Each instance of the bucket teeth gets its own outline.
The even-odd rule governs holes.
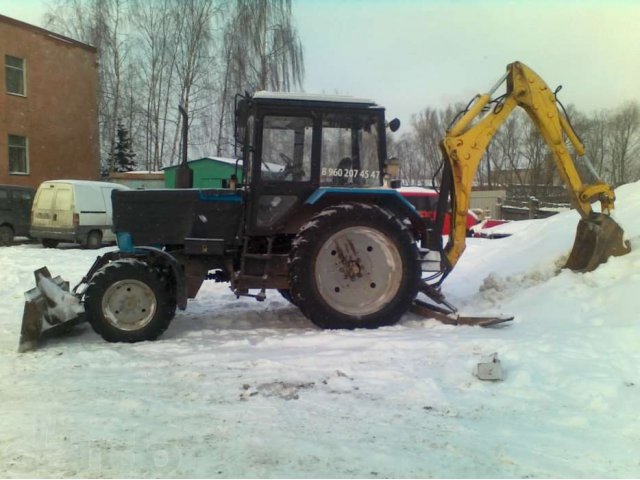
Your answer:
[[[455,307],[447,301],[441,291],[437,288],[423,281],[419,287],[419,291],[424,294],[435,303],[425,301],[415,298],[410,308],[411,312],[419,315],[425,318],[434,319],[446,324],[453,325],[462,325],[488,327],[503,324],[514,319],[513,315],[485,316],[466,316],[460,315]]]

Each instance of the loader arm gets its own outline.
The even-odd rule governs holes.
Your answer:
[[[564,139],[569,139],[577,155],[583,156],[586,150],[566,117],[557,107],[555,94],[535,72],[519,61],[507,65],[507,72],[488,93],[477,96],[464,115],[450,127],[441,143],[441,149],[451,176],[452,225],[449,240],[444,250],[445,254],[446,270],[450,270],[458,261],[466,246],[466,217],[470,204],[470,198],[473,180],[485,151],[499,128],[517,106],[523,108],[541,133],[552,154],[558,170],[569,192],[572,205],[580,214],[583,222],[590,222],[597,226],[603,221],[602,217],[606,216],[607,226],[618,225],[608,218],[614,207],[614,192],[610,185],[599,181],[593,184],[583,184]],[[576,256],[593,256],[593,252],[585,253],[585,239],[576,238],[574,252],[581,250]],[[506,79],[507,91],[505,95],[494,101],[490,97]],[[591,202],[600,201],[602,215],[595,221]],[[582,270],[583,262],[576,262],[577,270]],[[493,104],[491,110],[483,115],[484,111]],[[610,239],[609,243],[617,243],[617,239]],[[589,262],[585,259],[584,266]]]

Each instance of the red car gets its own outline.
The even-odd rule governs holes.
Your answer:
[[[421,217],[435,221],[437,206],[439,195],[435,190],[422,187],[401,187],[397,191],[410,202],[418,211]],[[478,217],[472,212],[468,210],[466,226],[467,231],[479,222]],[[448,235],[450,231],[450,214],[446,213],[443,229],[443,235]]]

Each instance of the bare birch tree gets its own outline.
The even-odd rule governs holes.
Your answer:
[[[584,145],[587,153],[587,158],[591,163],[598,177],[606,179],[607,175],[605,168],[608,161],[608,150],[606,145],[608,136],[608,115],[606,111],[600,110],[589,116],[578,113],[574,113],[571,120],[574,126],[580,133],[580,138]]]
[[[524,167],[528,174],[527,182],[531,187],[529,194],[538,196],[540,187],[546,185],[552,185],[554,181],[555,168],[549,168],[549,151],[544,139],[533,122],[526,118],[523,135],[521,139],[522,144],[520,151],[524,160]]]
[[[213,87],[210,79],[213,75],[215,64],[214,44],[215,42],[214,31],[216,15],[220,7],[211,0],[175,0],[175,6],[173,12],[177,37],[176,75],[179,87],[179,102],[189,114],[191,125],[203,123],[206,110],[213,106],[211,101],[214,96]],[[170,164],[175,163],[180,139],[181,125],[182,119],[176,109],[174,113],[177,117],[171,154],[169,160]],[[200,143],[208,143],[209,138],[200,138]],[[191,134],[190,138],[193,143],[197,135]]]
[[[102,111],[102,143],[108,150],[107,159],[111,159],[108,167],[110,172],[114,170],[113,158],[115,158],[114,151],[117,141],[118,124],[122,115],[121,109],[123,97],[123,86],[125,82],[126,64],[128,60],[129,48],[122,35],[124,10],[124,0],[105,0],[98,8],[100,22],[105,26],[99,30],[104,31],[102,41],[102,56],[104,60],[102,67],[102,92],[101,97],[103,106]]]
[[[609,123],[608,147],[610,154],[610,161],[609,168],[611,183],[615,185],[619,185],[637,179],[638,172],[637,155],[640,150],[640,108],[637,103],[627,103],[614,112]]]
[[[248,91],[267,90],[279,90],[286,91],[301,84],[304,73],[303,50],[292,19],[291,0],[236,0],[233,7],[232,20],[227,31],[227,39],[233,52],[231,60],[233,66],[232,70],[236,86]]]
[[[45,25],[49,28],[96,47],[98,54],[98,114],[101,137],[101,156],[104,170],[109,171],[113,169],[113,165],[109,165],[108,159],[113,157],[113,149],[115,145],[117,123],[120,116],[122,89],[126,80],[124,77],[129,50],[124,38],[126,8],[127,0],[57,0],[45,15]]]
[[[217,125],[217,152],[221,155],[229,142],[233,103],[235,94],[263,90],[288,91],[295,87],[301,87],[304,74],[303,48],[292,18],[291,0],[236,0],[228,8],[226,14],[229,19],[224,28],[221,58],[224,63],[220,80],[220,94],[218,103],[220,110]]]
[[[162,167],[167,143],[169,118],[168,113],[169,108],[177,108],[170,100],[176,81],[175,75],[178,46],[174,9],[176,4],[171,0],[132,0],[131,19],[137,35],[137,56],[138,74],[146,96],[145,100],[143,125],[146,140],[142,154],[142,160],[148,170],[156,170]]]

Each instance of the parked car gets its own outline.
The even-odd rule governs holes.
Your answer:
[[[511,233],[507,233],[498,228],[495,228],[510,222],[507,220],[501,220],[488,218],[471,227],[471,236],[478,238],[498,239],[507,237],[511,235]]]
[[[11,244],[16,236],[28,236],[29,234],[31,208],[35,192],[34,188],[12,185],[0,185],[0,245],[6,246]]]
[[[439,195],[436,190],[420,187],[402,187],[397,190],[404,197],[417,209],[421,217],[435,221],[436,214]],[[466,226],[468,232],[471,228],[479,222],[478,216],[473,212],[470,209],[467,214],[467,219]],[[450,232],[450,216],[448,212],[445,217],[443,228],[443,235],[448,235]]]
[[[111,194],[113,190],[128,190],[128,187],[114,183],[79,180],[53,180],[44,182],[38,187],[32,207],[31,226],[30,233],[32,237],[40,240],[45,247],[52,248],[57,246],[60,241],[78,243],[87,248],[98,248],[104,243],[115,242],[115,235],[112,231],[112,211]]]

